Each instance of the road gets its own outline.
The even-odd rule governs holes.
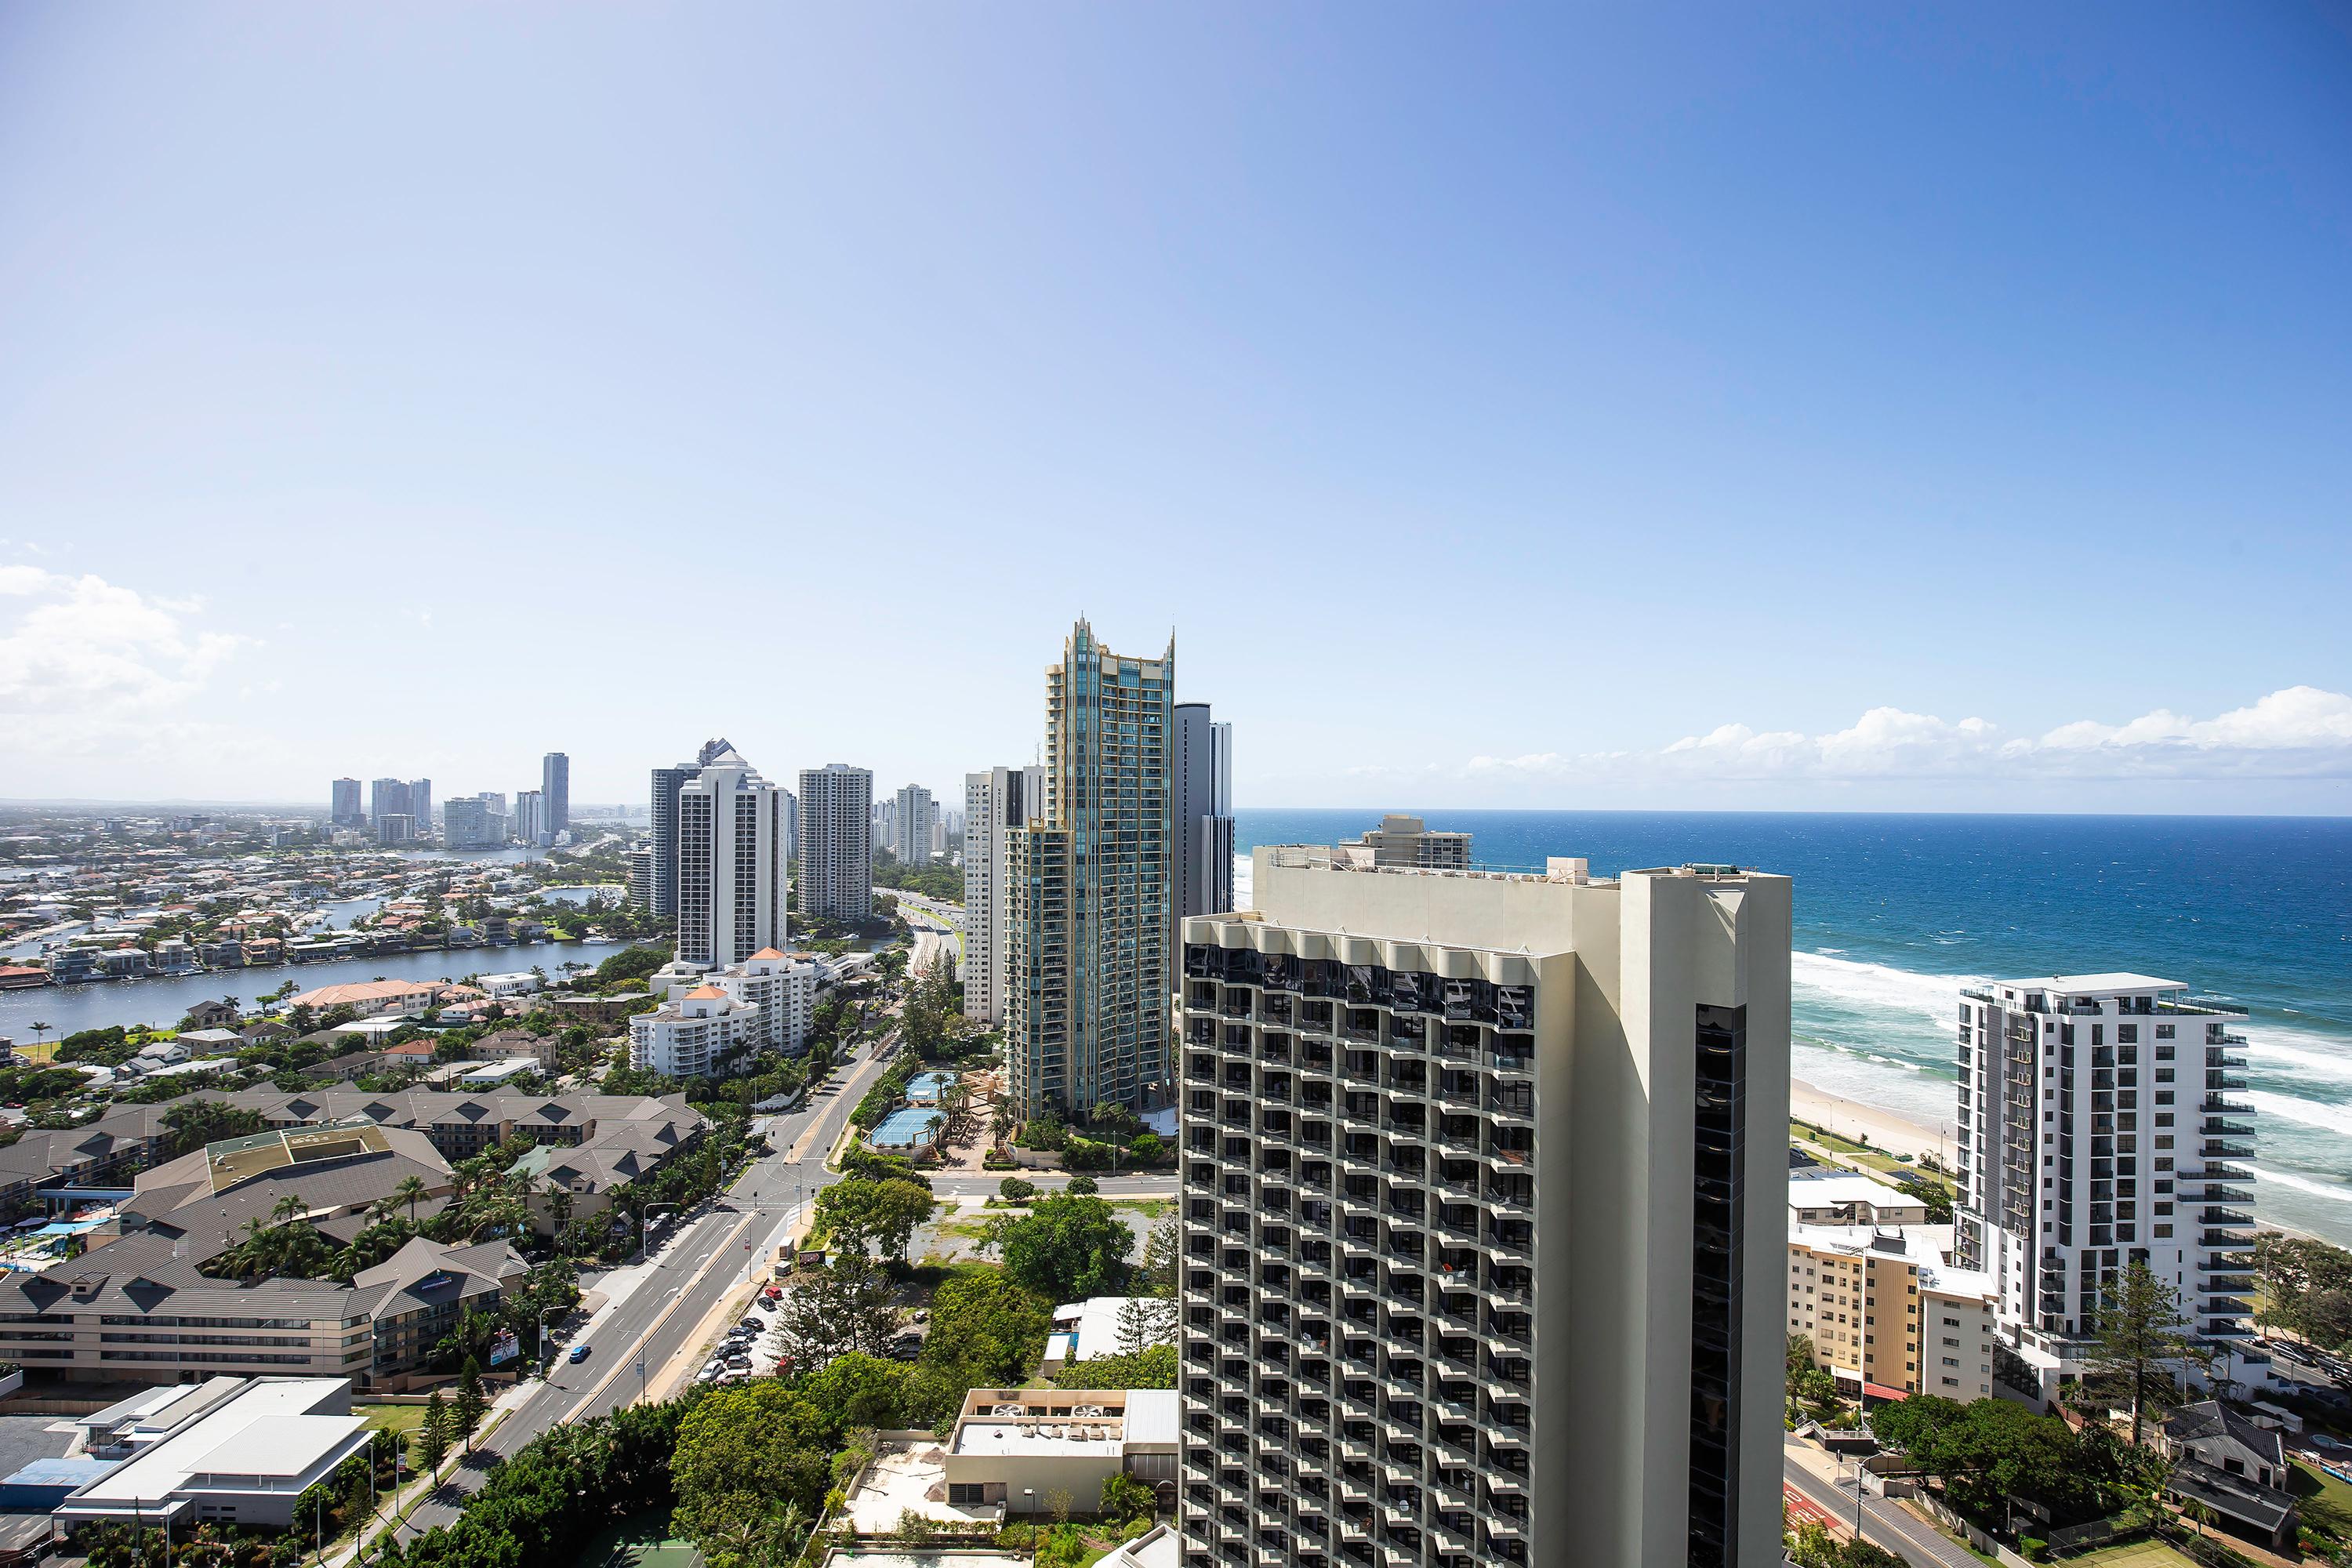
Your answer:
[[[634,1401],[674,1358],[688,1356],[701,1347],[687,1342],[721,1299],[743,1281],[747,1267],[768,1250],[793,1206],[837,1178],[824,1164],[849,1114],[881,1068],[869,1054],[800,1110],[773,1120],[768,1135],[774,1152],[752,1163],[727,1192],[671,1234],[647,1276],[583,1337],[591,1353],[579,1364],[558,1356],[549,1377],[480,1444],[478,1456],[456,1471],[411,1517],[400,1532],[404,1542],[434,1526],[449,1524],[488,1472],[488,1456],[506,1457],[553,1426]]]
[[[1862,1503],[1864,1538],[1892,1552],[1919,1568],[1981,1568],[1981,1561],[1966,1549],[1937,1533],[1934,1530],[1891,1500],[1864,1497]],[[1800,1456],[1818,1457],[1795,1438],[1784,1438],[1784,1474],[1786,1483],[1850,1530],[1855,1519],[1855,1487],[1851,1478],[1832,1481],[1809,1466]]]
[[[902,890],[894,895],[898,899],[900,913],[907,921],[913,938],[913,950],[909,956],[908,973],[919,974],[943,952],[950,963],[955,963],[961,947],[957,932],[961,910],[927,900],[918,901],[914,896]]]

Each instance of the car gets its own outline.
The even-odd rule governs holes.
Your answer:
[[[756,1332],[760,1331],[763,1326],[760,1321],[753,1318],[746,1317],[739,1321],[735,1328],[739,1330]]]
[[[587,1360],[591,1352],[591,1348],[587,1342],[573,1345],[569,1353],[568,1360],[571,1363],[578,1363]]]
[[[773,1312],[776,1309],[776,1301],[763,1296],[755,1299],[752,1304],[756,1310],[762,1312]]]

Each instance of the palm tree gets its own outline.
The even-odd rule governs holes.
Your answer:
[[[233,1015],[238,1014],[241,1004],[241,997],[235,994],[225,994],[223,1000]]]
[[[37,1046],[40,1043],[40,1037],[47,1033],[52,1031],[55,1026],[46,1022],[36,1021],[27,1026],[35,1035]]]
[[[403,1179],[388,1194],[388,1201],[396,1205],[404,1203],[408,1209],[410,1225],[413,1228],[416,1222],[416,1206],[420,1201],[428,1195],[428,1189],[420,1177],[412,1174]]]
[[[308,1204],[298,1194],[289,1193],[281,1196],[271,1210],[271,1219],[279,1224],[289,1223],[307,1213]]]

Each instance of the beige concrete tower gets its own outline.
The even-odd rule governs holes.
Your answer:
[[[1181,1022],[1185,1440],[1181,1512],[1189,1563],[1434,1564],[1759,1565],[1779,1562],[1790,892],[1787,879],[1709,866],[1633,872],[1600,882],[1566,859],[1540,877],[1381,865],[1364,849],[1292,847],[1255,851],[1255,912],[1184,921]]]

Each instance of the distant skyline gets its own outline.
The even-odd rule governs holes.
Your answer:
[[[541,7],[115,11],[36,1],[0,11],[0,797],[317,803],[334,775],[433,777],[439,796],[536,787],[542,752],[569,752],[579,804],[640,800],[647,771],[724,733],[771,779],[841,760],[959,802],[965,771],[1031,760],[1043,730],[1044,673],[1079,614],[1122,653],[1176,640],[1180,695],[1234,722],[1237,805],[2352,813],[2352,26],[2340,7],[2158,5],[1741,14],[1391,6],[595,11]]]

